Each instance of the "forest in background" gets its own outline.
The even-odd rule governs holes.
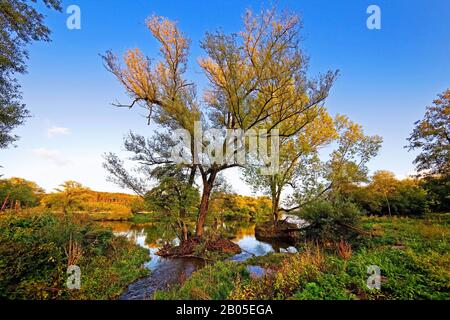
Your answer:
[[[36,211],[48,209],[53,212],[66,213],[70,212],[90,214],[94,220],[128,220],[136,213],[147,213],[151,210],[165,211],[163,207],[158,207],[158,203],[151,202],[151,194],[143,198],[136,195],[94,191],[74,181],[68,181],[64,183],[52,193],[47,193],[35,183],[21,178],[0,179],[0,194],[1,212],[31,209]],[[450,183],[447,177],[410,178],[399,180],[390,171],[377,171],[368,182],[362,185],[349,184],[341,188],[342,195],[357,205],[362,212],[368,215],[377,215],[422,216],[427,213],[436,212],[450,212],[450,200],[448,194],[448,187]],[[256,220],[258,215],[262,218],[269,218],[271,210],[271,202],[269,197],[263,196],[245,196],[223,191],[219,191],[213,194],[210,211],[215,216],[225,219],[243,218],[247,220]]]

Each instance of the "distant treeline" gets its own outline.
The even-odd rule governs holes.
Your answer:
[[[214,217],[219,217],[226,219],[241,218],[247,220],[256,220],[262,218],[266,218],[270,217],[271,211],[271,201],[270,197],[266,196],[254,197],[256,196],[246,196],[230,193],[222,192],[218,192],[212,195],[210,209],[210,211]]]
[[[0,179],[0,211],[28,209],[32,208],[43,209],[61,213],[76,212],[89,213],[94,219],[123,220],[131,218],[133,214],[146,211],[157,211],[163,213],[167,210],[154,201],[163,201],[166,206],[175,202],[160,196],[156,198],[147,196],[143,199],[137,195],[94,191],[74,181],[66,181],[52,193],[47,193],[34,182],[19,178]],[[391,215],[414,215],[419,216],[427,212],[450,212],[450,206],[450,180],[448,175],[431,176],[421,179],[415,178],[397,179],[390,171],[377,171],[366,184],[342,183],[331,194],[355,204],[364,214]],[[215,192],[212,197],[209,210],[212,216],[221,220],[237,218],[249,220],[264,218],[270,215],[272,203],[269,197],[260,197],[246,196],[224,192]],[[198,206],[199,193],[192,202],[193,207]]]
[[[430,176],[423,178],[409,178],[398,180],[392,172],[386,171],[377,171],[371,178],[369,183],[362,185],[345,185],[340,186],[339,194],[346,200],[355,203],[365,214],[392,215],[419,216],[429,212],[450,212],[450,175],[440,175]]]
[[[12,178],[0,180],[0,196],[1,210],[18,210],[28,208],[44,208],[56,212],[84,212],[96,215],[95,218],[103,219],[101,214],[108,214],[108,218],[121,219],[129,218],[132,214],[144,210],[144,201],[139,197],[134,195],[119,193],[99,192],[91,190],[74,181],[69,181],[65,182],[57,189],[52,193],[47,193],[35,183],[21,178]]]

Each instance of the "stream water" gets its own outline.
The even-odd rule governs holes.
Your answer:
[[[120,298],[124,300],[141,300],[150,299],[155,291],[161,289],[166,289],[172,286],[183,282],[195,271],[205,266],[205,262],[201,259],[189,258],[165,258],[159,257],[156,253],[163,244],[163,239],[170,238],[170,234],[160,228],[156,223],[136,224],[125,222],[102,222],[103,225],[112,229],[115,234],[125,236],[131,241],[147,249],[149,253],[149,259],[144,266],[152,271],[148,276],[143,278],[128,286]],[[250,223],[225,223],[220,227],[226,229],[232,241],[239,245],[243,252],[230,258],[230,260],[242,262],[254,256],[260,256],[265,255],[271,252],[296,252],[295,248],[286,243],[278,242],[270,242],[259,241],[255,236],[255,225]],[[263,272],[260,267],[248,266],[249,271],[258,275]],[[177,239],[172,241],[176,243]]]

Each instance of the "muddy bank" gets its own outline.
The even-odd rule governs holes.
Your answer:
[[[241,248],[235,243],[227,239],[220,237],[216,237],[204,239],[196,238],[195,237],[187,240],[183,241],[178,245],[174,246],[174,245],[167,244],[160,249],[156,254],[162,257],[198,257],[202,258],[204,256],[209,252],[227,255],[232,255],[241,253]]]

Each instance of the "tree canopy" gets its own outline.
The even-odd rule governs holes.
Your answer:
[[[408,147],[410,151],[418,149],[421,151],[414,161],[418,171],[422,174],[448,174],[450,171],[450,88],[438,95],[437,99],[433,101],[433,105],[428,106],[424,118],[415,123],[415,128],[408,139],[409,143]]]
[[[6,148],[19,138],[11,132],[18,126],[24,123],[25,119],[29,116],[29,112],[21,101],[21,96],[20,87],[15,77],[18,74],[22,74],[26,72],[26,61],[28,57],[27,45],[34,41],[49,41],[50,30],[44,25],[44,15],[36,10],[30,2],[37,2],[37,0],[28,1],[22,0],[2,0],[0,3],[0,148]],[[61,10],[61,0],[43,0],[43,3],[49,8]]]
[[[190,42],[174,22],[162,17],[152,16],[147,21],[148,28],[160,45],[160,59],[153,67],[151,60],[138,49],[129,50],[124,57],[124,67],[112,52],[107,52],[104,57],[105,66],[121,82],[132,99],[128,107],[140,105],[148,110],[148,120],[154,121],[161,129],[149,140],[131,133],[125,144],[127,149],[135,154],[132,159],[147,167],[146,172],[151,172],[148,167],[174,164],[169,152],[175,144],[172,133],[174,129],[184,129],[193,135],[196,121],[201,122],[201,129],[213,128],[224,136],[223,149],[232,137],[227,136],[227,129],[239,129],[245,131],[253,129],[264,129],[268,137],[277,131],[280,137],[292,137],[302,131],[314,119],[305,115],[311,110],[320,107],[326,99],[337,74],[330,71],[316,79],[306,77],[307,59],[300,48],[300,19],[294,14],[279,14],[274,10],[267,10],[256,15],[249,11],[245,14],[243,27],[239,33],[226,34],[221,31],[207,33],[200,45],[207,55],[198,60],[209,83],[203,101],[197,98],[196,86],[185,78]],[[221,162],[213,161],[198,163],[197,159],[211,159],[206,150],[206,157],[201,155],[208,143],[201,145],[199,150],[194,142],[186,146],[190,159],[181,167],[189,177],[200,176],[203,186],[196,227],[196,236],[202,236],[212,190],[220,171],[238,166],[234,157]],[[114,155],[108,154],[105,165],[114,180],[139,192],[143,181],[132,176],[125,170],[122,161]]]
[[[0,211],[10,208],[32,207],[39,204],[40,199],[45,191],[34,182],[19,178],[0,179]]]

